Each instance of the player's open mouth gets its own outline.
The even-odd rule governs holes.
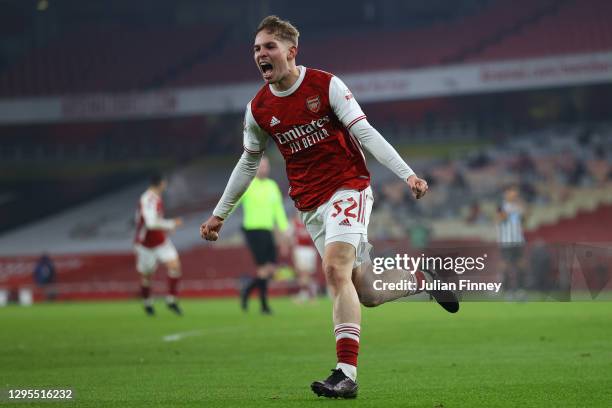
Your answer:
[[[271,78],[273,70],[273,65],[268,62],[260,62],[259,65],[260,71],[262,72],[264,79],[268,80]]]

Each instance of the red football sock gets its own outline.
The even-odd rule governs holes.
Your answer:
[[[179,278],[177,277],[168,277],[168,295],[176,297],[178,293],[178,288]]]
[[[150,291],[150,286],[147,286],[141,285],[141,295],[142,299],[146,300],[150,298],[150,294],[151,290]]]
[[[335,326],[336,347],[338,366],[344,370],[346,375],[354,379],[356,375],[357,360],[359,351],[360,325],[353,323],[343,323]],[[343,365],[348,365],[348,367]]]

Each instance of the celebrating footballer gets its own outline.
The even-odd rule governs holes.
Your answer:
[[[356,398],[358,389],[356,380],[361,326],[361,305],[372,307],[398,298],[415,294],[419,291],[376,290],[373,286],[374,275],[367,265],[367,228],[374,199],[363,149],[367,150],[380,162],[405,182],[415,198],[420,199],[426,195],[428,188],[427,182],[417,176],[396,151],[368,121],[359,104],[342,80],[328,72],[296,65],[299,32],[292,24],[275,16],[269,16],[262,20],[256,31],[253,49],[254,59],[265,83],[247,106],[244,121],[244,151],[230,177],[224,192],[212,215],[201,227],[201,237],[207,240],[217,240],[225,219],[229,216],[254,177],[269,137],[274,141],[284,158],[290,186],[289,193],[322,259],[323,269],[333,302],[333,320],[336,343],[337,363],[328,379],[312,382],[311,389],[319,396],[338,398]],[[387,271],[375,278],[391,282],[406,280],[415,283],[411,287],[421,288],[423,282],[437,280],[436,271],[421,270],[410,272],[398,269]],[[460,308],[453,292],[443,290],[427,291],[446,311],[455,312]]]

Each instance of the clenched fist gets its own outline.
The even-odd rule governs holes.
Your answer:
[[[201,225],[200,229],[201,237],[206,240],[211,241],[215,241],[219,238],[219,233],[223,225],[224,220],[219,217],[213,215],[206,221]]]
[[[416,175],[411,175],[406,181],[411,190],[412,193],[415,198],[418,199],[422,198],[426,193],[428,189],[428,185],[426,181],[417,177]]]

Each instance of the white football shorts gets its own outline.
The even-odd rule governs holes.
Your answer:
[[[145,275],[149,275],[155,272],[159,262],[166,263],[178,259],[178,252],[170,239],[166,239],[164,243],[152,248],[148,248],[138,244],[134,244],[134,250],[136,257],[136,268],[138,272]]]
[[[311,237],[321,257],[323,257],[325,246],[332,242],[344,242],[353,245],[356,250],[356,257],[355,266],[360,265],[365,259],[368,244],[367,235],[367,229],[373,203],[373,195],[371,186],[361,191],[346,189],[340,189],[325,203],[314,210],[307,212],[300,212],[300,217]]]

